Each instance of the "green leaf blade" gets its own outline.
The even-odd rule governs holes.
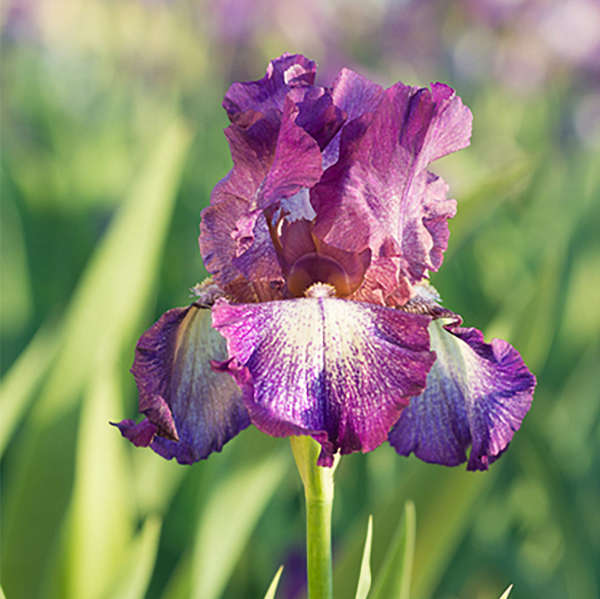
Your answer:
[[[416,512],[414,503],[410,501],[405,501],[403,514],[392,542],[389,547],[385,558],[377,577],[376,586],[373,593],[372,599],[383,599],[391,597],[399,599],[409,599],[414,558],[416,533]]]
[[[145,522],[141,531],[129,546],[128,556],[124,562],[124,566],[112,590],[106,595],[104,599],[144,599],[152,576],[158,550],[161,526],[161,520],[155,516],[150,516]]]
[[[75,471],[76,435],[82,399],[90,379],[107,355],[116,360],[127,344],[132,344],[157,274],[161,252],[170,220],[184,158],[190,141],[190,135],[184,123],[177,119],[157,141],[148,161],[89,263],[65,315],[61,347],[37,402],[19,436],[15,462],[6,499],[6,525],[3,537],[5,584],[8,594],[15,599],[37,596],[44,577],[39,574],[51,567],[58,539],[56,523],[62,521],[69,504]],[[113,415],[107,414],[98,425],[109,429],[107,422]]]
[[[275,599],[276,593],[277,588],[283,571],[283,565],[281,565],[275,574],[273,579],[270,584],[264,597],[264,599]]]
[[[355,599],[367,599],[371,586],[372,579],[370,563],[371,555],[373,528],[373,518],[370,514],[368,521],[367,530],[359,574],[359,578],[356,592]]]
[[[192,564],[193,588],[192,595],[193,599],[216,599],[220,596],[231,573],[268,501],[280,483],[287,469],[288,461],[284,456],[275,454],[268,457],[254,465],[240,468],[219,483],[208,500],[198,526]]]
[[[25,349],[3,378],[0,387],[0,411],[2,415],[0,422],[0,457],[2,457],[15,429],[21,420],[34,397],[34,393],[47,373],[58,351],[60,340],[58,332],[60,327],[55,328],[45,324],[37,331]]]
[[[106,425],[106,414],[119,414],[121,402],[118,375],[114,363],[104,368],[100,368],[85,398],[79,426],[76,459],[75,482],[69,511],[64,532],[63,548],[59,560],[63,571],[61,576],[50,575],[56,597],[78,597],[85,596],[91,599],[100,599],[104,596],[107,586],[115,577],[126,554],[126,549],[132,536],[135,523],[134,507],[131,501],[131,486],[127,471],[126,447],[119,436]]]

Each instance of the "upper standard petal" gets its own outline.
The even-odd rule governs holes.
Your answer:
[[[420,396],[413,398],[390,433],[389,440],[399,454],[408,455],[412,452],[422,460],[452,466],[462,463],[467,459],[466,449],[472,446],[468,463],[468,470],[485,470],[507,447],[530,407],[536,381],[515,349],[505,341],[497,339],[485,344],[481,331],[473,328],[463,328],[454,323],[444,325],[442,319],[432,321],[429,328],[432,348],[438,356],[428,376],[426,389]]]
[[[257,287],[268,291],[270,285],[282,280],[281,271],[268,229],[264,209],[273,208],[284,198],[294,196],[300,189],[314,184],[321,176],[321,153],[317,142],[305,131],[293,122],[295,106],[287,101],[283,123],[277,126],[266,119],[259,120],[247,129],[232,126],[225,130],[230,143],[235,168],[214,189],[211,196],[211,205],[204,210],[200,227],[199,246],[206,267],[218,283],[230,293],[231,288]],[[240,300],[250,293],[245,289],[245,296],[234,295]]]
[[[206,208],[203,212],[200,226],[199,247],[206,268],[225,291],[239,301],[264,301],[281,297],[280,289],[283,285],[283,277],[276,253],[273,247],[266,219],[262,213],[255,214],[248,220],[248,201],[235,193],[235,182],[227,179],[218,184],[212,194],[221,196],[222,200]]]
[[[448,238],[447,219],[455,214],[455,202],[446,198],[447,187],[443,180],[426,170],[430,162],[468,145],[471,129],[471,113],[449,87],[442,84],[434,84],[430,90],[410,87],[399,83],[384,92],[375,109],[348,123],[342,131],[339,160],[325,172],[321,180],[311,191],[311,201],[317,214],[314,232],[316,236],[333,246],[349,251],[359,251],[369,246],[375,259],[381,257],[394,259],[397,265],[396,283],[401,288],[404,281],[413,284],[424,278],[428,270],[439,269]],[[395,289],[385,289],[389,296]],[[360,222],[360,235],[355,229]]]
[[[265,114],[270,110],[282,110],[285,97],[290,90],[296,87],[313,86],[316,72],[316,63],[299,54],[285,54],[269,62],[264,78],[254,81],[233,83],[226,94],[223,102],[223,106],[232,122],[236,122],[246,111],[251,110]]]
[[[429,349],[427,326],[430,320],[427,316],[408,314],[392,309],[334,298],[302,298],[259,304],[232,304],[220,299],[213,308],[213,325],[227,340],[230,361],[229,369],[244,391],[244,401],[253,423],[272,436],[311,435],[322,444],[320,465],[331,465],[334,453],[339,449],[343,453],[372,450],[383,441],[410,397],[423,389],[434,355]]]
[[[322,157],[320,144],[325,143],[341,125],[342,117],[322,88],[303,88],[283,99],[281,114],[269,113],[241,124],[233,124],[225,130],[234,163],[232,171],[215,188],[211,196],[211,205],[203,211],[199,242],[201,252],[208,270],[225,289],[256,286],[267,289],[270,284],[281,280],[281,273],[265,221],[286,199],[296,196],[317,183],[322,173]],[[236,294],[238,300],[244,299]]]
[[[379,103],[383,95],[383,88],[365,77],[347,68],[343,68],[337,76],[333,84],[331,94],[334,103],[346,116],[346,121],[349,122],[366,113],[373,112]],[[324,169],[330,166],[338,160],[341,135],[340,130],[324,151]]]

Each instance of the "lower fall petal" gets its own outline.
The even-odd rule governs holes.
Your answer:
[[[400,455],[408,455],[412,452],[422,460],[449,466],[457,465],[467,460],[466,449],[472,446],[467,466],[468,470],[485,470],[507,447],[530,407],[536,382],[517,351],[504,340],[494,339],[490,344],[485,343],[481,332],[473,328],[463,328],[454,323],[444,325],[442,320],[435,320],[430,324],[431,346],[438,356],[427,378],[427,387],[421,395],[412,399],[410,405],[402,414],[390,434],[389,441]]]
[[[220,299],[213,308],[213,324],[227,340],[230,361],[227,366],[244,391],[244,400],[253,424],[272,436],[310,435],[322,444],[322,452],[318,462],[322,465],[331,465],[335,451],[347,453],[372,450],[385,440],[391,427],[412,396],[421,392],[435,355],[429,351],[428,317],[405,313],[392,309],[334,298],[298,298],[300,299],[254,304],[232,304]]]
[[[118,426],[124,436],[137,445],[149,445],[158,453],[168,459],[175,457],[179,463],[189,464],[204,458],[214,451],[220,451],[224,444],[250,423],[241,398],[241,390],[228,374],[214,371],[211,367],[211,360],[223,360],[226,356],[226,341],[212,328],[210,310],[193,304],[187,308],[175,308],[165,313],[139,340],[132,369],[139,391],[139,409],[148,419],[136,425],[131,421],[123,421]]]

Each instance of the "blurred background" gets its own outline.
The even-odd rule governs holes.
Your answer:
[[[222,131],[228,122],[219,104],[231,81],[262,78],[268,60],[286,51],[303,53],[320,63],[318,83],[329,84],[339,69],[348,65],[387,87],[398,80],[418,86],[439,80],[452,85],[474,113],[473,145],[432,167],[445,177],[459,203],[443,268],[432,277],[446,304],[490,337],[504,337],[517,347],[539,380],[533,407],[507,453],[486,475],[444,468],[397,456],[387,444],[367,455],[345,456],[338,471],[333,526],[336,597],[353,597],[368,514],[374,514],[373,568],[376,573],[408,498],[417,504],[417,537],[413,599],[495,599],[512,581],[514,598],[596,599],[600,586],[600,158],[600,4],[595,0],[351,0],[288,2],[259,0],[7,0],[2,3],[1,304],[2,364],[0,438],[2,457],[2,586],[8,599],[57,599],[262,597],[279,564],[285,565],[278,597],[302,598],[304,523],[302,492],[287,443],[248,429],[208,460],[187,468],[161,459],[150,450],[134,449],[107,422],[137,415],[135,386],[129,371],[137,338],[166,308],[189,303],[189,288],[206,275],[197,248],[199,215],[214,185],[232,166]]]

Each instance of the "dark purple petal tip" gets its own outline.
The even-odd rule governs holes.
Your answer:
[[[302,298],[287,301],[234,305],[220,299],[213,308],[213,324],[227,340],[230,361],[227,367],[244,391],[243,398],[253,423],[271,436],[310,435],[322,444],[321,465],[331,465],[334,453],[366,452],[376,448],[383,441],[410,397],[422,390],[434,357],[430,351],[427,329],[429,317],[405,313],[383,307],[331,298]]]
[[[467,470],[486,470],[506,449],[530,408],[536,380],[524,363],[518,352],[506,341],[495,339],[490,343],[485,343],[482,333],[475,328],[463,328],[454,323],[443,325],[440,319],[430,325],[431,345],[438,356],[427,378],[427,387],[421,395],[412,399],[410,405],[402,414],[389,435],[390,442],[401,456],[412,453],[424,461],[454,466],[467,460],[467,448],[471,446]]]
[[[147,419],[143,420],[137,423],[129,418],[118,423],[110,422],[110,424],[117,427],[120,431],[123,437],[126,438],[130,441],[137,447],[148,447],[153,441],[158,430],[158,427]]]

